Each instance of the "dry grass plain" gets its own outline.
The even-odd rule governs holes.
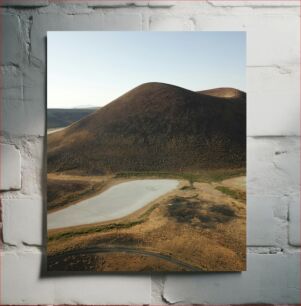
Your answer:
[[[244,170],[234,170],[225,175],[215,173],[189,176],[185,174],[178,178],[180,183],[177,189],[156,200],[145,207],[126,217],[113,221],[48,231],[48,271],[101,271],[105,272],[118,271],[158,271],[243,271],[246,267],[246,199]],[[111,176],[97,176],[93,177],[69,175],[64,174],[60,175],[48,174],[48,182],[56,186],[54,200],[61,203],[55,206],[50,202],[48,209],[51,211],[74,204],[83,199],[103,191],[114,184],[131,179],[152,178],[166,176],[165,174],[140,174],[136,173]],[[76,189],[77,195],[70,199],[74,193]],[[63,183],[72,184],[66,187]]]

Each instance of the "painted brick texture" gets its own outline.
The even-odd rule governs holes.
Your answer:
[[[104,1],[2,0],[1,5],[1,21],[4,32],[0,72],[1,76],[1,184],[3,247],[1,254],[1,304],[155,304],[186,303],[190,304],[299,303],[300,297],[300,85],[300,1],[294,1],[130,1]],[[120,31],[247,31],[248,155],[248,229],[248,270],[242,273],[194,274],[176,275],[172,274],[144,275],[123,274],[46,276],[42,272],[46,252],[45,239],[45,222],[43,196],[45,192],[44,158],[45,150],[46,68],[46,32],[51,30]]]

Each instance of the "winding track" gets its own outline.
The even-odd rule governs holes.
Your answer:
[[[171,256],[162,254],[141,249],[137,249],[128,247],[118,246],[109,247],[95,246],[96,247],[91,247],[83,249],[79,249],[65,252],[60,254],[55,255],[51,255],[50,254],[49,259],[56,259],[67,256],[87,254],[108,253],[114,253],[118,252],[131,253],[147,256],[153,257],[165,260],[172,263],[177,265],[187,270],[188,271],[197,272],[201,272],[202,270],[198,267],[188,264],[172,257]]]

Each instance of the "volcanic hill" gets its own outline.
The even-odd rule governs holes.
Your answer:
[[[187,171],[193,172],[206,168],[232,168],[245,167],[246,151],[246,93],[230,88],[224,88],[198,92],[194,92],[180,87],[156,82],[143,84],[126,93],[107,105],[78,121],[61,131],[48,135],[48,172],[57,172],[71,170],[84,174],[103,174],[124,171]]]

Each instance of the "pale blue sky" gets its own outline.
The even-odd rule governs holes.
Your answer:
[[[48,108],[69,108],[87,105],[102,106],[142,83],[155,81],[177,85],[194,91],[220,87],[232,87],[245,90],[246,74],[246,39],[245,32],[48,32],[47,44],[48,98]]]

